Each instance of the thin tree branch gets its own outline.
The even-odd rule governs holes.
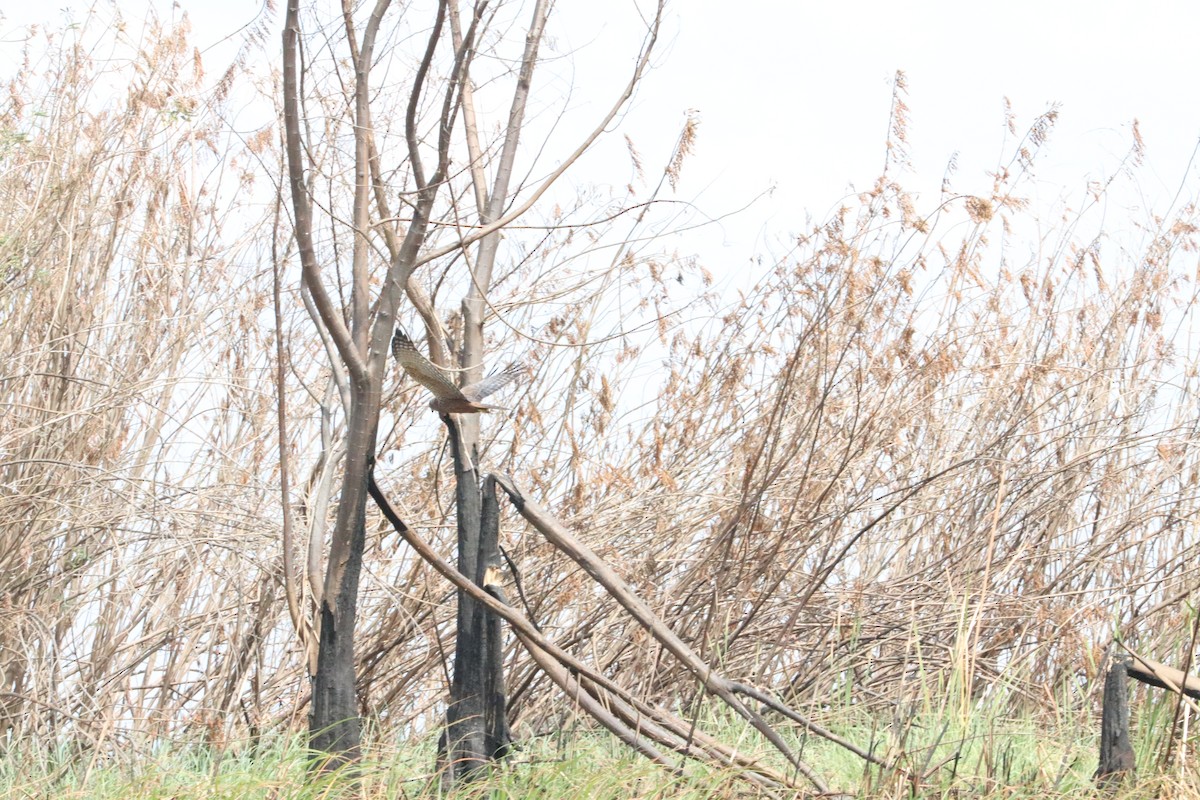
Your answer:
[[[283,580],[288,611],[301,644],[305,650],[309,650],[308,631],[301,613],[297,590],[293,548],[293,519],[290,496],[289,438],[287,425],[286,376],[283,320],[281,304],[281,266],[277,247],[280,212],[282,198],[277,195],[274,216],[271,243],[272,275],[272,295],[275,327],[276,365],[275,378],[277,398],[276,402],[282,520],[281,544],[282,550]]]
[[[300,114],[298,51],[299,27],[299,0],[289,0],[283,36],[284,68],[284,117],[285,143],[294,214],[294,230],[301,262],[303,280],[308,285],[315,307],[353,381],[362,381],[366,375],[366,364],[355,347],[350,333],[323,286],[312,239],[313,219],[311,205],[304,179],[304,164],[300,130]]]
[[[366,352],[370,305],[367,262],[370,251],[368,238],[370,231],[370,199],[371,181],[369,164],[373,127],[371,119],[369,78],[375,40],[383,17],[391,0],[377,0],[367,21],[360,50],[355,39],[352,3],[348,0],[342,0],[343,19],[355,73],[355,122],[354,131],[355,153],[355,189],[353,203],[353,220],[354,234],[352,260],[352,333],[359,352]]]
[[[650,56],[660,30],[664,1],[660,0],[655,18],[632,75],[624,90],[605,117],[588,136],[531,194],[526,200],[507,214],[461,238],[456,242],[430,251],[421,256],[415,267],[435,260],[478,241],[488,235],[505,227],[526,213],[557,180],[584,154],[606,129],[632,95],[648,64]]]
[[[447,0],[440,0],[434,26],[430,34],[425,52],[414,77],[414,87],[410,95],[405,118],[405,134],[408,146],[410,167],[418,192],[423,192],[427,187],[420,153],[418,133],[416,127],[422,89],[428,76],[433,57],[439,40],[446,13]]]

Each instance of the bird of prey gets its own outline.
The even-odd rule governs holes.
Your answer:
[[[481,404],[479,401],[503,387],[521,375],[525,368],[519,364],[511,364],[507,368],[476,383],[460,388],[437,366],[417,350],[414,344],[401,329],[397,327],[392,340],[392,353],[406,373],[435,395],[429,404],[430,408],[440,414],[459,414],[484,413],[499,407]]]

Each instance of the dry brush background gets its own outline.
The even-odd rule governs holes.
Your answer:
[[[1197,209],[1181,201],[1168,218],[1125,222],[1110,236],[1101,185],[1078,207],[1039,217],[1024,199],[1055,112],[1018,128],[990,196],[913,197],[903,189],[903,84],[898,84],[889,164],[876,186],[793,239],[741,290],[712,280],[721,268],[659,251],[612,211],[653,194],[543,209],[536,227],[508,232],[506,271],[494,284],[493,354],[537,365],[508,412],[485,422],[488,466],[510,473],[634,585],[676,631],[731,677],[783,694],[816,714],[837,699],[901,722],[932,685],[953,709],[989,693],[1016,707],[1090,715],[1106,648],[1118,632],[1153,658],[1181,663],[1189,645],[1197,572]],[[328,524],[317,488],[336,472],[341,413],[324,348],[306,315],[273,186],[283,173],[276,127],[235,135],[224,123],[238,74],[211,85],[182,30],[163,30],[122,68],[138,76],[116,102],[107,93],[114,67],[80,36],[61,35],[12,79],[0,120],[0,726],[4,738],[102,752],[173,734],[219,743],[304,722],[307,661],[288,614],[282,585],[275,340],[283,336],[297,559]],[[434,729],[442,713],[453,641],[451,588],[373,517],[358,621],[362,713],[401,737]],[[695,690],[611,601],[513,514],[503,532],[533,618],[557,641],[638,694],[685,701]],[[451,468],[423,395],[397,373],[386,409],[376,476],[416,529],[448,555],[454,546]],[[556,730],[569,712],[523,651],[510,649],[511,712],[521,730]],[[422,268],[416,277],[433,298],[462,282],[452,257]],[[348,156],[336,150],[336,130],[314,193],[330,195]],[[284,329],[276,331],[271,296],[275,270],[283,277]],[[333,228],[320,246],[334,264],[350,233]],[[1139,141],[1113,182],[1136,181]],[[668,169],[681,170],[694,129],[689,126]],[[330,92],[330,129],[343,122]]]

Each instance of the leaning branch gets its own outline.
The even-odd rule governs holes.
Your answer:
[[[803,775],[821,792],[828,792],[829,788],[815,772],[787,746],[778,732],[737,696],[731,682],[719,674],[653,613],[647,603],[632,591],[622,578],[597,555],[536,503],[525,498],[509,476],[497,476],[497,480],[521,515],[552,544],[573,560],[598,583],[645,629],[704,685],[707,690],[720,699],[759,732]]]
[[[282,198],[277,195],[271,243],[272,275],[272,294],[275,328],[276,362],[275,379],[277,398],[277,430],[279,446],[280,490],[282,514],[282,529],[281,534],[283,579],[288,611],[301,644],[307,653],[312,646],[300,607],[294,558],[293,516],[291,508],[290,487],[289,440],[287,423],[286,388],[286,353],[284,345],[281,293],[281,265],[277,250],[279,217]]]
[[[663,709],[647,705],[601,674],[576,659],[542,634],[530,620],[503,601],[503,594],[492,587],[486,591],[444,560],[401,519],[372,476],[368,476],[368,491],[385,517],[414,551],[454,585],[511,625],[517,638],[547,675],[589,714],[620,739],[651,760],[675,772],[680,767],[647,741],[647,737],[689,758],[702,759],[743,768],[742,777],[764,788],[795,788],[791,780],[755,759],[717,742]]]
[[[1123,648],[1133,657],[1127,668],[1129,676],[1142,683],[1167,690],[1189,698],[1200,699],[1200,678],[1177,669],[1139,655],[1121,643]],[[1190,703],[1194,710],[1199,711],[1195,703]]]

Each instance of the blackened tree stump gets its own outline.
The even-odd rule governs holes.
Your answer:
[[[1129,659],[1124,656],[1114,657],[1106,677],[1103,698],[1102,723],[1099,762],[1095,777],[1098,783],[1105,785],[1114,783],[1134,774],[1137,769],[1129,732],[1129,711],[1127,682],[1129,675]]]

